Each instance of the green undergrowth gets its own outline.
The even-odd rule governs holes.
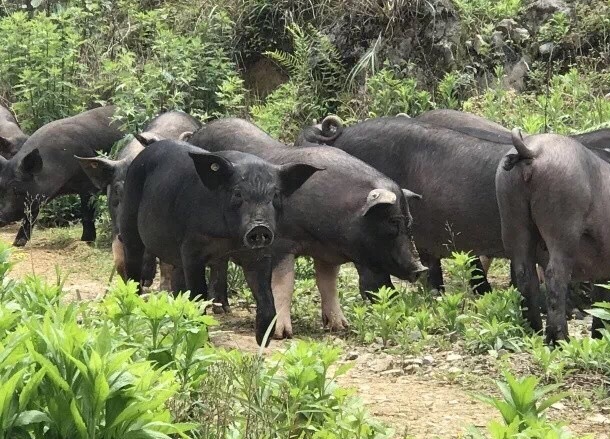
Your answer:
[[[18,281],[10,278],[10,250],[3,244],[0,253],[0,438],[148,438],[152,439],[185,437],[192,438],[382,438],[391,437],[392,432],[367,415],[360,400],[350,391],[337,386],[336,377],[346,372],[350,365],[335,366],[341,351],[332,345],[301,341],[293,343],[288,349],[268,357],[216,348],[210,343],[209,330],[217,322],[203,310],[210,303],[193,301],[186,295],[173,296],[166,293],[138,296],[135,283],[117,282],[101,300],[89,302],[66,302],[61,280],[52,285],[32,275]]]

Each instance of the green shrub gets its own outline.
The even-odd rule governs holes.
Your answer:
[[[266,362],[260,357],[235,351],[208,351],[205,360],[208,372],[198,393],[192,395],[199,403],[189,407],[187,401],[179,401],[179,409],[184,415],[184,419],[193,420],[202,425],[194,437],[201,439],[225,437],[245,438],[278,437],[294,437],[318,439],[325,438],[349,439],[354,437],[380,439],[392,437],[392,432],[370,418],[363,409],[362,403],[349,392],[337,386],[336,379],[347,371],[350,365],[342,365],[336,368],[334,374],[329,371],[339,358],[339,349],[322,344],[298,341]]]
[[[559,424],[549,421],[546,417],[544,412],[552,405],[565,397],[567,393],[548,394],[558,389],[559,385],[552,385],[540,387],[538,377],[528,376],[520,379],[515,377],[508,371],[503,371],[506,382],[496,382],[501,394],[501,398],[492,397],[481,395],[474,395],[480,400],[490,405],[498,410],[502,416],[503,422],[493,421],[488,426],[488,435],[484,435],[474,428],[470,430],[472,436],[476,438],[490,437],[494,439],[501,439],[510,437],[527,438],[570,438],[575,437]]]
[[[31,132],[46,123],[78,113],[94,101],[83,86],[87,67],[79,58],[82,41],[79,30],[75,25],[79,9],[69,8],[60,13],[49,16],[37,13],[31,21],[24,12],[17,12],[0,19],[0,95],[8,98],[22,121],[22,128],[27,132]]]
[[[68,305],[62,304],[61,285],[51,286],[34,277],[27,278],[24,282],[10,281],[3,276],[0,291],[0,345],[3,353],[0,357],[0,374],[3,398],[0,407],[1,435],[8,438],[69,437],[91,438],[148,437],[169,438],[169,433],[185,437],[184,432],[192,429],[195,425],[173,423],[166,404],[176,393],[179,387],[175,370],[155,369],[154,364],[136,355],[137,350],[118,337],[111,323],[98,316],[93,319],[86,317],[86,305],[73,302]],[[0,263],[2,275],[6,275],[9,267],[7,247],[2,247]],[[92,324],[83,327],[81,320]]]
[[[584,73],[572,68],[568,73],[553,76],[549,85],[549,95],[529,93],[519,94],[511,90],[507,90],[498,83],[497,87],[487,89],[481,96],[469,99],[464,105],[463,109],[481,115],[497,122],[506,127],[521,127],[530,133],[544,132],[547,127],[548,131],[565,134],[595,129],[603,126],[610,118],[610,101],[605,99],[602,90],[595,88],[591,79],[597,76],[593,73]],[[500,69],[497,73],[498,77],[502,76]]]
[[[303,126],[310,124],[312,119],[324,117],[328,112],[333,112],[337,104],[337,93],[342,89],[345,73],[338,52],[325,34],[309,25],[302,27],[295,23],[285,27],[292,37],[293,53],[277,51],[264,53],[290,73],[290,80],[271,93],[261,105],[253,105],[250,110],[255,123],[272,135],[286,141],[292,141]]]
[[[406,79],[398,77],[392,69],[386,67],[366,79],[364,87],[354,95],[350,94],[345,94],[342,99],[342,103],[338,110],[338,114],[348,123],[352,123],[367,118],[386,116],[394,116],[399,113],[405,113],[414,116],[433,108],[432,97],[427,91],[418,89],[415,79]]]

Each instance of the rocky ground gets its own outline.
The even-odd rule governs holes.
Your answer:
[[[422,438],[447,438],[463,436],[470,426],[484,427],[493,419],[500,419],[497,411],[474,398],[473,394],[495,392],[494,379],[499,377],[498,366],[504,362],[510,362],[514,368],[525,373],[537,373],[527,354],[512,354],[500,359],[491,355],[475,356],[469,355],[457,344],[445,350],[429,350],[414,356],[394,354],[380,345],[356,346],[346,334],[324,334],[320,337],[343,347],[343,361],[355,364],[348,373],[337,380],[342,386],[354,388],[367,405],[371,414],[395,428],[397,438],[409,437]],[[31,243],[23,249],[15,249],[12,277],[22,277],[33,273],[54,282],[59,274],[65,279],[65,288],[73,300],[93,300],[105,293],[112,270],[110,249],[92,247],[78,241],[80,227],[67,229],[36,230]],[[584,376],[574,380],[571,399],[555,404],[550,411],[550,417],[565,421],[572,432],[580,434],[593,434],[599,439],[610,438],[610,401],[594,394],[600,390],[608,396],[609,380]],[[212,335],[213,342],[220,346],[254,352],[259,350],[252,335],[253,314],[243,309],[235,309],[232,314],[217,316],[222,324]],[[0,230],[0,239],[11,243],[16,231],[15,226]],[[571,329],[571,334],[586,334],[587,322],[577,321]],[[269,351],[279,351],[291,341],[273,341]],[[306,338],[312,334],[297,334],[298,337]]]

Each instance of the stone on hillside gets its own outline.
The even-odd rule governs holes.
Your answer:
[[[509,35],[512,29],[517,28],[518,24],[515,20],[507,18],[502,20],[497,24],[495,29],[502,32],[506,35]]]
[[[521,44],[528,40],[530,38],[530,34],[528,30],[527,29],[518,27],[519,28],[514,28],[510,33],[511,39],[517,44]]]

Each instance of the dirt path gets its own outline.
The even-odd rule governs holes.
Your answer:
[[[412,437],[417,438],[444,438],[463,437],[469,425],[484,427],[493,419],[499,419],[496,411],[470,396],[468,386],[444,379],[437,373],[439,369],[447,368],[447,364],[441,364],[448,353],[438,353],[436,362],[407,373],[396,369],[385,354],[346,345],[341,338],[335,338],[336,342],[344,344],[344,355],[353,360],[355,366],[345,375],[337,380],[342,386],[354,388],[363,399],[371,415],[386,422],[396,430],[396,438]],[[66,276],[65,289],[72,293],[72,297],[87,300],[103,295],[106,289],[112,266],[111,250],[92,247],[79,241],[80,226],[68,229],[35,230],[33,241],[23,249],[14,249],[12,277],[22,277],[34,273],[52,281],[57,279],[56,267],[60,267],[62,276]],[[253,336],[253,315],[238,309],[233,314],[217,316],[222,325],[211,334],[215,345],[252,352],[259,351]],[[568,421],[571,430],[578,434],[595,433],[596,438],[607,439],[610,425],[597,425],[590,419],[592,415],[583,410],[577,411],[565,409],[560,413],[550,413]],[[17,229],[14,225],[0,230],[0,239],[9,243],[13,241]],[[273,341],[269,353],[286,347],[290,341]]]
[[[105,292],[112,267],[112,259],[109,250],[96,248],[80,241],[80,227],[63,229],[34,230],[32,241],[22,248],[13,248],[13,256],[12,260],[15,264],[11,272],[11,277],[20,278],[34,274],[41,276],[51,282],[55,282],[59,274],[65,280],[64,289],[75,297],[79,296],[84,299],[92,299],[101,295]],[[12,243],[18,229],[17,225],[14,225],[0,229],[0,239],[8,243]]]

